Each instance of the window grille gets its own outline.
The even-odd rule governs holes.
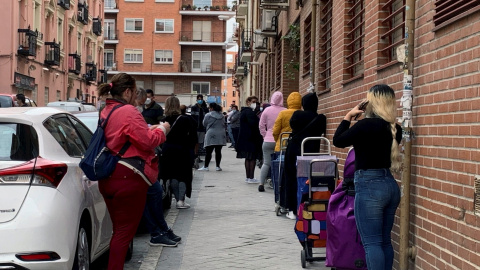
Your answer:
[[[304,39],[303,52],[303,73],[306,74],[310,72],[310,68],[311,48],[311,25],[312,27],[311,15],[310,15],[305,19],[304,24],[304,36],[303,41]]]
[[[331,87],[331,60],[332,30],[332,4],[333,0],[322,0],[321,4],[322,3],[320,15],[320,47],[320,56],[319,54],[320,68],[321,72],[318,81],[318,87],[320,91],[328,91]]]
[[[480,1],[476,0],[435,0],[435,14],[433,20],[435,27],[433,31],[443,28],[443,27],[461,19],[480,10]]]
[[[350,78],[348,81],[353,80],[359,78],[363,76],[364,68],[364,45],[365,31],[364,33],[365,25],[364,9],[365,7],[364,0],[353,0],[349,2],[350,6],[348,10],[349,17],[346,24],[349,28],[347,35],[349,39],[347,46],[348,53],[346,57],[347,63],[346,71]]]
[[[382,10],[387,12],[388,15],[381,21],[383,25],[387,26],[386,32],[381,35],[381,39],[386,40],[386,47],[382,49],[382,53],[387,57],[387,63],[393,62],[397,60],[396,48],[405,42],[405,0],[389,0],[384,2],[384,4],[381,8]]]

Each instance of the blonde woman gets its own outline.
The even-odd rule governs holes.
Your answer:
[[[375,85],[367,93],[367,105],[362,109],[357,106],[348,112],[338,127],[333,138],[333,144],[337,147],[343,148],[353,145],[356,154],[354,179],[356,196],[354,210],[357,227],[366,252],[367,266],[369,270],[387,270],[392,269],[394,254],[391,242],[391,231],[393,226],[395,213],[400,201],[400,191],[397,183],[390,172],[400,170],[401,164],[399,158],[399,145],[402,135],[401,127],[395,123],[396,113],[396,102],[394,90],[386,85]],[[351,120],[365,112],[365,118],[350,127]]]

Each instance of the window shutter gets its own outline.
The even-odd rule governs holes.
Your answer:
[[[442,27],[449,24],[454,22],[479,10],[480,10],[480,0],[436,0],[435,5],[435,14],[433,18],[433,21],[435,25],[435,31]]]

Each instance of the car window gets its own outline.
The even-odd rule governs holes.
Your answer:
[[[0,107],[12,107],[12,98],[8,96],[0,96]]]
[[[70,120],[73,124],[75,128],[80,135],[82,139],[85,146],[88,147],[89,144],[91,140],[92,134],[90,130],[86,127],[77,119],[71,116],[68,116]]]
[[[0,123],[0,161],[27,161],[31,160],[38,155],[38,136],[34,128],[28,125],[13,123]]]
[[[86,148],[80,136],[70,121],[64,116],[59,117],[51,117],[44,121],[43,125],[55,139],[62,147],[69,156],[74,157],[81,157],[85,152]]]
[[[83,116],[80,114],[76,115],[75,115],[78,119],[86,125],[93,133],[96,131],[98,124],[98,115],[97,117],[89,116]]]

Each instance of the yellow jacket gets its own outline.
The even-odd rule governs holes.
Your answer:
[[[287,109],[280,112],[275,122],[273,129],[273,136],[276,142],[275,151],[280,151],[280,139],[279,137],[282,132],[291,132],[292,130],[290,126],[290,119],[295,111],[300,110],[302,105],[301,104],[302,96],[297,92],[292,92],[287,99]]]

